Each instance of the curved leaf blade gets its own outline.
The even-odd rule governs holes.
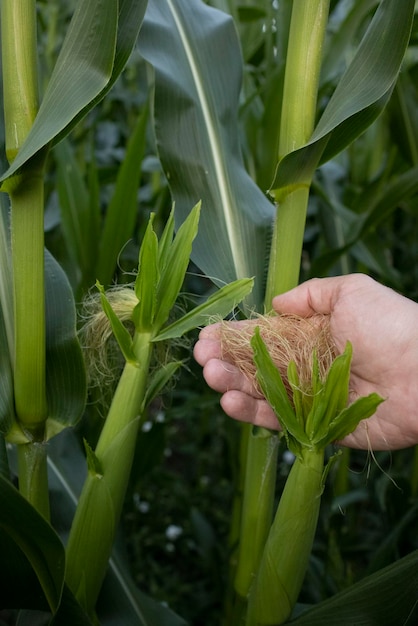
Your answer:
[[[372,624],[415,624],[418,617],[418,550],[369,576],[304,613],[299,618],[289,622],[295,626],[320,626],[333,622],[338,615],[338,626],[368,626]]]
[[[365,34],[351,63],[341,78],[309,142],[301,148],[287,155],[279,162],[271,189],[283,189],[283,196],[295,186],[308,184],[316,168],[320,163],[324,163],[346,147],[374,121],[384,108],[391,94],[398,76],[410,35],[414,12],[415,0],[410,0],[400,3],[395,0],[382,0]]]
[[[46,521],[20,494],[9,481],[0,476],[0,542],[2,546],[2,555],[12,555],[24,564],[19,554],[19,550],[25,555],[40,584],[47,601],[45,609],[49,606],[54,613],[58,608],[64,583],[65,565],[65,553],[63,545],[53,529]],[[4,603],[9,601],[14,595],[17,588],[23,596],[20,586],[22,575],[18,568],[12,568],[6,571],[3,564],[1,571],[1,580],[2,608],[15,608],[14,606],[6,607]],[[30,571],[25,573],[30,577]],[[29,598],[30,603],[34,599]]]
[[[232,19],[225,14],[198,1],[176,0],[151,1],[148,6],[139,42],[140,52],[155,69],[155,126],[160,157],[176,204],[176,219],[181,223],[196,201],[202,200],[202,212],[199,230],[191,258],[218,285],[249,276],[256,276],[256,282],[251,301],[261,307],[265,264],[266,238],[274,213],[273,207],[245,170],[239,145],[237,113],[242,71],[242,61],[237,37]]]
[[[47,425],[47,438],[50,438],[68,426],[74,426],[81,417],[86,401],[87,387],[83,355],[77,338],[75,305],[71,288],[65,273],[52,256],[46,250],[45,259],[46,309],[46,352],[47,366],[46,371],[48,414]]]
[[[136,41],[146,8],[147,0],[79,0],[66,36],[35,121],[25,142],[13,163],[0,179],[4,181],[15,173],[33,156],[52,141],[56,143],[61,139],[103,98],[113,85],[127,61]]]

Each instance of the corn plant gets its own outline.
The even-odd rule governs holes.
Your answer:
[[[159,151],[179,213],[186,212],[191,198],[200,197],[206,210],[193,259],[215,282],[239,276],[250,267],[257,278],[252,300],[246,306],[270,309],[271,297],[296,285],[300,274],[300,262],[310,188],[317,169],[345,149],[375,121],[385,108],[394,90],[409,38],[414,10],[414,2],[402,4],[402,15],[396,2],[357,3],[338,42],[346,45],[366,14],[375,9],[370,24],[345,70],[345,59],[333,50],[331,37],[326,42],[329,2],[279,2],[276,8],[263,6],[263,15],[271,17],[273,11],[275,30],[265,45],[271,52],[267,65],[268,88],[248,79],[243,88],[250,102],[265,99],[265,116],[270,115],[259,154],[251,154],[244,141],[244,155],[255,179],[259,176],[270,188],[271,204],[247,174],[239,141],[237,112],[239,108],[241,61],[232,20],[215,10],[196,2],[193,11],[180,0],[176,2],[150,3],[139,49],[155,68],[155,97],[154,104]],[[236,508],[241,508],[241,519],[232,532],[231,546],[240,545],[231,562],[231,576],[236,595],[226,601],[230,608],[225,623],[242,623],[247,597],[251,598],[251,612],[257,603],[252,586],[261,562],[274,560],[269,536],[273,503],[274,479],[277,439],[271,433],[244,428],[242,437],[245,462],[242,470],[246,476],[243,503],[236,502]],[[277,623],[290,615],[307,562],[305,558],[293,571],[298,583],[293,587],[292,600],[280,617],[272,616],[255,623]],[[325,106],[317,99],[327,80],[336,85]],[[266,242],[273,221],[268,277],[264,273]],[[247,34],[251,27],[243,22],[241,40],[245,54],[253,41]],[[237,18],[239,12],[233,2],[218,4]],[[268,597],[262,595],[259,584],[256,588],[267,608],[277,590],[272,588]],[[179,66],[183,69],[175,83],[170,78]],[[322,50],[328,45],[326,63],[322,66]],[[157,39],[164,42],[157,51],[152,43]],[[240,7],[248,16],[255,7]],[[286,50],[285,56],[275,60],[273,55]]]

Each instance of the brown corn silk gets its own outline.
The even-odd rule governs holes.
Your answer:
[[[320,376],[324,379],[333,361],[338,353],[330,331],[330,320],[328,315],[317,315],[307,318],[303,318],[298,316],[281,314],[282,315],[258,316],[257,318],[240,322],[231,322],[223,321],[220,326],[220,335],[223,359],[233,363],[241,371],[261,394],[256,378],[256,369],[253,358],[253,350],[250,342],[256,327],[259,327],[261,337],[266,345],[272,359],[281,375],[290,399],[292,400],[292,391],[287,376],[287,369],[290,361],[295,361],[300,381],[300,391],[309,394],[312,388],[312,370],[314,353],[318,360]]]

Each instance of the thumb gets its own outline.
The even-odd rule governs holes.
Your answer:
[[[322,278],[324,279],[315,278],[307,281],[295,288],[283,294],[274,297],[272,302],[274,310],[278,313],[282,313],[298,315],[302,317],[308,317],[317,313],[328,314],[332,312],[340,293],[343,282],[346,277],[342,277]]]

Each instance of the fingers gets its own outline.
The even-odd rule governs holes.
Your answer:
[[[221,359],[222,353],[220,341],[215,339],[211,339],[199,338],[195,345],[193,350],[193,354],[195,359],[201,366],[205,366],[208,361],[212,359]]]
[[[232,390],[236,390],[255,398],[261,398],[252,384],[240,371],[236,366],[223,360],[216,358],[210,358],[205,364],[203,370],[204,377],[208,385],[218,392],[223,393]]]
[[[237,420],[246,422],[269,429],[276,430],[280,428],[278,420],[273,411],[266,401],[262,399],[258,399],[236,390],[225,392],[221,399],[221,405],[224,411],[232,418]]]

